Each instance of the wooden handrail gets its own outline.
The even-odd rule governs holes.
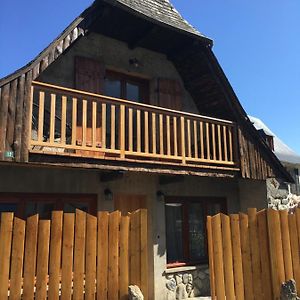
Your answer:
[[[160,111],[167,113],[175,114],[179,116],[186,116],[192,118],[202,119],[208,121],[229,125],[234,125],[234,122],[232,121],[216,118],[205,116],[187,112],[179,111],[158,106],[142,103],[127,100],[108,96],[92,93],[80,90],[69,88],[59,86],[46,83],[39,82],[37,81],[33,81],[32,84],[34,86],[40,87],[50,91],[58,91],[67,92],[70,96],[74,96],[79,95],[86,99],[94,100],[99,99],[104,100],[110,102],[117,102],[120,104],[128,105],[136,107],[143,108],[151,110]]]

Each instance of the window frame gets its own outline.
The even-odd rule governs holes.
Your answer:
[[[184,266],[201,264],[208,263],[208,257],[207,230],[204,230],[205,250],[206,256],[198,260],[190,260],[189,237],[189,220],[188,216],[189,208],[189,203],[202,203],[203,207],[203,223],[206,227],[206,219],[208,215],[208,204],[216,203],[221,205],[221,213],[227,213],[227,201],[226,197],[199,197],[195,196],[191,197],[182,196],[184,197],[176,196],[166,196],[165,199],[165,205],[168,203],[178,203],[182,204],[182,239],[182,245],[184,261],[167,261],[167,268],[171,268]],[[167,235],[167,228],[166,230],[166,237]],[[168,249],[165,250],[168,251]]]
[[[143,78],[126,74],[127,73],[123,73],[111,70],[106,70],[105,77],[104,79],[108,79],[119,80],[121,84],[120,98],[125,100],[134,101],[133,99],[127,99],[126,96],[127,93],[126,88],[126,84],[128,83],[132,84],[140,86],[139,87],[139,98],[141,103],[149,104],[150,95],[149,90],[150,92],[150,83],[148,79]],[[104,84],[104,93],[105,91],[105,82]]]
[[[82,203],[83,202],[88,204],[88,208],[87,213],[91,214],[96,215],[97,209],[97,194],[72,194],[52,193],[54,194],[48,193],[0,193],[0,203],[15,203],[18,205],[15,215],[16,216],[23,219],[25,218],[26,207],[26,203],[33,202],[54,203],[54,207],[53,211],[64,211],[64,204],[74,202]]]

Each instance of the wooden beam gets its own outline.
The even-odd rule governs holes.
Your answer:
[[[109,172],[104,172],[100,174],[100,181],[103,182],[107,182],[114,181],[120,179],[122,179],[124,175],[125,172],[123,171],[113,171]]]

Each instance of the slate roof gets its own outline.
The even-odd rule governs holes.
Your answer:
[[[258,130],[262,129],[265,133],[265,134],[273,136],[274,142],[274,152],[280,161],[287,163],[296,164],[300,164],[300,155],[298,154],[288,146],[280,139],[259,119],[255,117],[249,116],[250,119],[253,124],[257,130]]]
[[[165,24],[201,37],[208,38],[201,33],[185,20],[180,14],[174,7],[169,0],[104,0],[107,2],[117,2],[150,18],[156,20],[161,23]]]

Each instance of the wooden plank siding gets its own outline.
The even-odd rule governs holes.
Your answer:
[[[294,214],[290,214],[286,211],[277,211],[270,209],[265,209],[258,212],[254,209],[249,209],[247,214],[242,213],[238,214],[230,215],[230,223],[227,215],[220,214],[207,218],[208,246],[211,284],[211,293],[214,300],[216,295],[218,299],[258,299],[275,300],[280,299],[281,284],[286,281],[294,278],[299,292],[300,281],[299,274],[299,250],[300,232],[297,227],[300,223],[300,208],[297,208]]]
[[[253,138],[251,138],[249,134],[245,133],[247,132],[240,127],[238,129],[239,155],[240,153],[240,164],[241,174],[243,178],[256,179],[260,180],[264,180],[271,177],[276,177],[277,173],[278,174],[276,170],[269,161],[261,150],[257,143],[253,142]]]
[[[126,215],[121,215],[121,211],[107,212],[99,212],[97,217],[78,210],[74,213],[53,212],[51,220],[39,220],[38,214],[25,220],[14,217],[13,213],[2,213],[0,227],[0,299],[43,299],[52,300],[56,299],[69,300],[73,299],[100,300],[110,299],[123,300],[128,299],[128,285],[137,283],[142,290],[145,300],[149,299],[148,272],[147,209],[140,209]],[[24,265],[24,274],[22,271]]]

